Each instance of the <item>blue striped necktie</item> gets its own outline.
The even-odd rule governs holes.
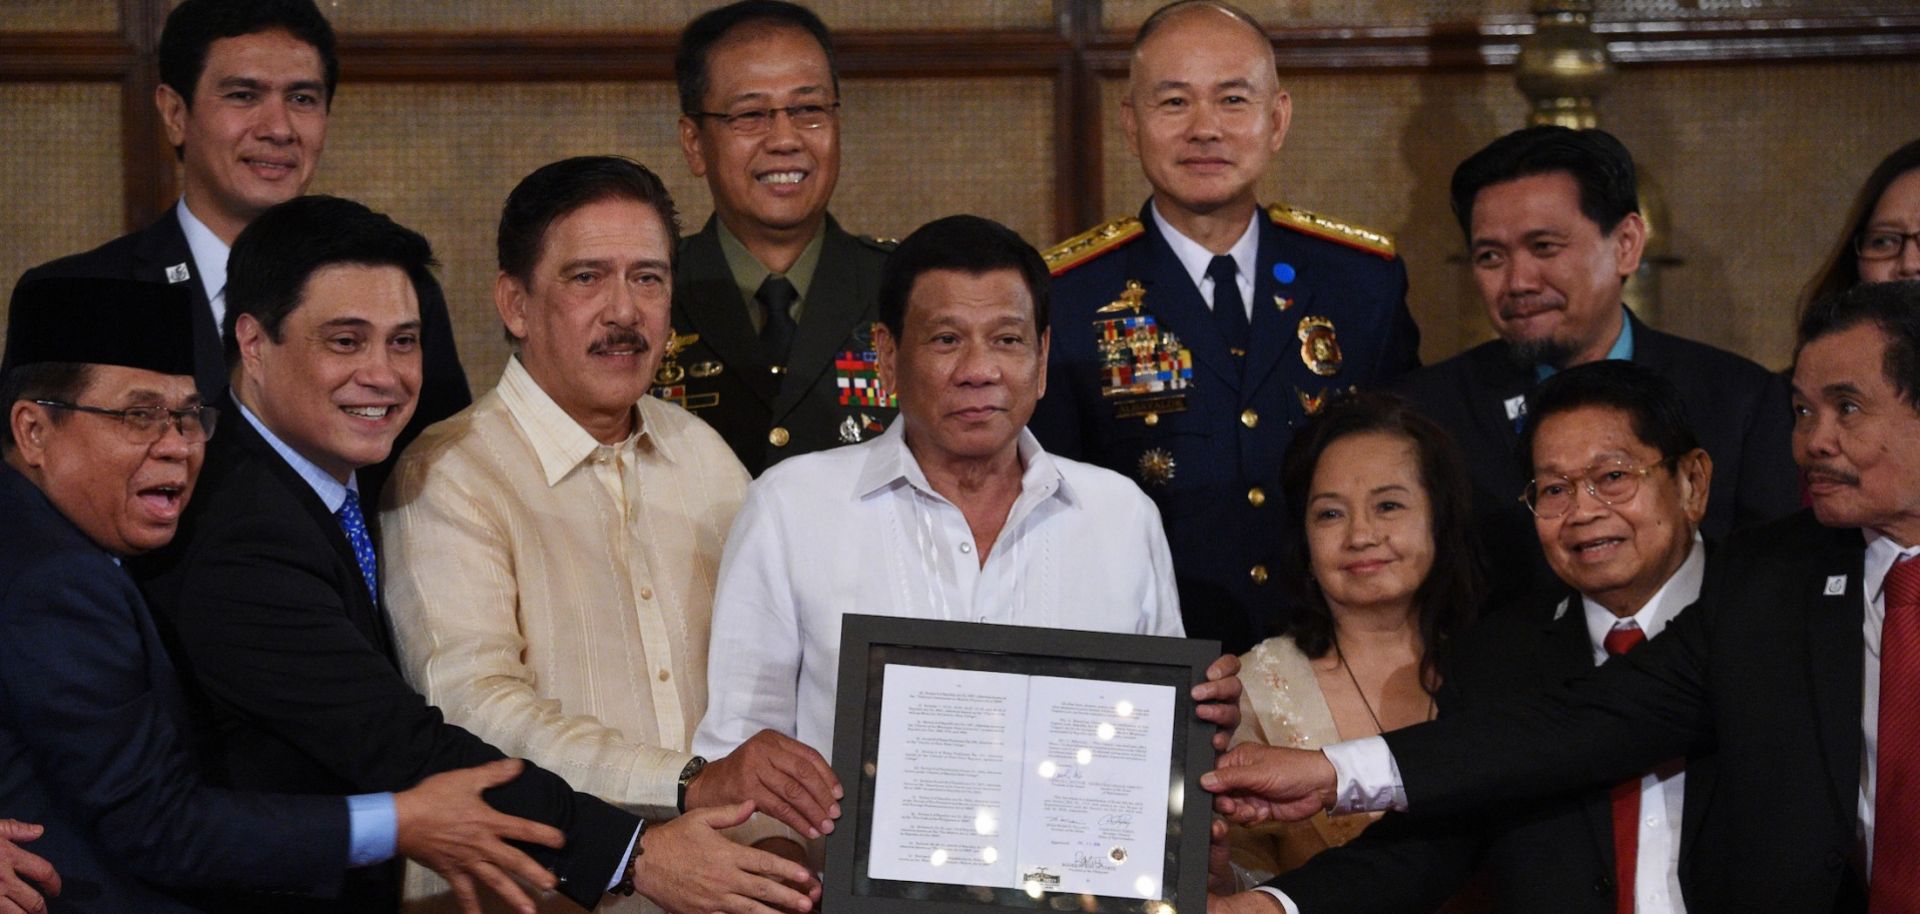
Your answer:
[[[376,559],[364,516],[359,505],[357,493],[349,488],[344,503],[335,515],[352,548],[370,595],[377,604],[379,597],[376,568]]]

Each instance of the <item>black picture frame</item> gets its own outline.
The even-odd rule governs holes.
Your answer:
[[[843,815],[827,839],[821,909],[832,914],[979,914],[990,911],[1072,911],[1087,914],[1204,914],[1211,803],[1198,780],[1216,761],[1211,738],[1218,728],[1195,717],[1191,687],[1204,681],[1207,667],[1221,655],[1218,641],[850,614],[843,619],[832,758],[834,769],[844,788]],[[885,670],[889,663],[1176,686],[1173,731],[1169,748],[1170,769],[1167,856],[1161,900],[1040,892],[1037,897],[1022,890],[872,879],[866,875],[874,817],[875,767]]]

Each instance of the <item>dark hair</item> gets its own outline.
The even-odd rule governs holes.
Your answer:
[[[1874,211],[1888,187],[1905,174],[1920,169],[1920,138],[1902,146],[1883,159],[1870,174],[1855,198],[1845,220],[1843,233],[1834,244],[1823,266],[1803,294],[1803,302],[1808,306],[1821,299],[1836,296],[1852,288],[1861,281],[1855,244],[1856,240],[1866,229]]]
[[[663,222],[668,236],[669,264],[677,257],[680,236],[676,208],[663,182],[645,166],[625,157],[605,155],[573,157],[542,166],[521,180],[509,194],[502,210],[497,235],[498,268],[530,288],[534,270],[543,249],[546,232],[552,224],[584,206],[607,200],[628,199],[651,207]]]
[[[1555,125],[1527,127],[1500,137],[1462,162],[1451,178],[1451,206],[1462,231],[1470,245],[1472,212],[1478,193],[1488,186],[1524,177],[1565,172],[1578,184],[1581,212],[1605,234],[1611,233],[1628,214],[1639,212],[1635,166],[1628,150],[1613,135],[1598,129],[1575,130]]]
[[[1801,320],[1795,354],[1795,362],[1808,344],[1822,337],[1848,330],[1863,324],[1875,325],[1886,336],[1886,347],[1882,365],[1883,374],[1903,402],[1920,412],[1920,279],[1894,282],[1865,284],[1815,302]]]
[[[1136,31],[1133,42],[1135,48],[1142,44],[1168,20],[1192,7],[1203,6],[1215,9],[1244,23],[1264,40],[1271,41],[1263,25],[1250,14],[1234,5],[1218,0],[1175,0],[1162,6],[1147,17]]]
[[[1047,331],[1050,311],[1050,276],[1042,258],[1034,248],[1012,230],[992,220],[972,215],[953,215],[930,222],[914,231],[889,255],[883,267],[879,291],[879,320],[896,340],[903,336],[907,305],[914,284],[921,275],[935,270],[949,270],[977,276],[1000,270],[1012,270],[1019,274],[1031,296],[1036,335]]]
[[[1657,449],[1664,459],[1686,454],[1700,446],[1690,426],[1678,388],[1666,378],[1649,369],[1623,360],[1602,360],[1565,369],[1544,381],[1528,397],[1526,418],[1517,451],[1525,476],[1533,476],[1532,448],[1538,427],[1549,417],[1585,407],[1605,407],[1627,414],[1634,435],[1643,443]]]
[[[1478,541],[1472,526],[1472,488],[1465,464],[1447,433],[1393,394],[1364,392],[1332,400],[1292,438],[1283,459],[1282,478],[1296,573],[1287,576],[1298,603],[1285,632],[1308,658],[1323,658],[1333,645],[1334,625],[1331,610],[1312,575],[1305,517],[1314,474],[1324,453],[1337,441],[1357,434],[1384,433],[1408,439],[1414,446],[1431,511],[1434,562],[1414,596],[1423,651],[1421,663],[1422,684],[1432,690],[1437,670],[1453,640],[1473,622],[1483,598],[1485,573]]]
[[[432,251],[426,238],[357,202],[322,194],[296,198],[267,209],[236,237],[227,265],[226,312],[223,323],[224,351],[229,370],[239,362],[239,345],[234,331],[239,315],[253,315],[269,339],[279,343],[283,321],[302,303],[309,279],[322,268],[340,264],[399,267],[408,275],[417,296],[431,281]]]
[[[245,36],[273,30],[284,30],[316,50],[324,67],[325,103],[329,108],[338,82],[338,63],[335,34],[330,24],[311,0],[185,0],[168,15],[158,46],[159,78],[182,97],[189,109],[211,45],[219,39]]]
[[[708,60],[711,50],[736,29],[749,24],[800,29],[812,36],[824,52],[835,97],[839,96],[839,79],[835,50],[830,33],[823,21],[807,7],[781,0],[742,0],[702,14],[689,23],[681,34],[675,56],[675,76],[682,113],[689,114],[700,112],[710,83]]]
[[[0,409],[4,409],[4,418],[0,418],[0,451],[11,450],[15,445],[11,423],[12,405],[18,401],[42,399],[73,403],[91,380],[93,365],[86,363],[58,362],[41,362],[13,368],[0,381]],[[52,423],[59,424],[66,420],[68,410],[55,409],[50,412]]]

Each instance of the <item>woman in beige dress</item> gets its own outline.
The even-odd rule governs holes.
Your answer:
[[[1483,579],[1470,527],[1470,484],[1461,459],[1442,430],[1390,395],[1361,394],[1334,401],[1295,437],[1283,460],[1282,481],[1299,550],[1292,576],[1300,605],[1283,634],[1264,641],[1242,657],[1242,721],[1232,741],[1309,748],[1379,733],[1433,718],[1438,656],[1475,613]],[[1323,813],[1301,823],[1275,824],[1231,833],[1232,857],[1245,885],[1256,884],[1360,833],[1373,816],[1329,817]]]

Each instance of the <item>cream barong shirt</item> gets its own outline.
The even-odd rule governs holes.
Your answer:
[[[503,750],[556,772],[572,786],[654,820],[676,814],[678,776],[689,760],[690,737],[707,704],[707,650],[713,593],[724,539],[750,477],[715,431],[683,409],[648,396],[637,403],[638,429],[618,445],[602,445],[558,406],[514,357],[497,387],[467,409],[429,429],[405,452],[386,488],[380,530],[387,571],[384,592],[408,680],[456,723]],[[408,898],[439,882],[430,872],[410,867]],[[638,897],[601,910],[649,910]]]

